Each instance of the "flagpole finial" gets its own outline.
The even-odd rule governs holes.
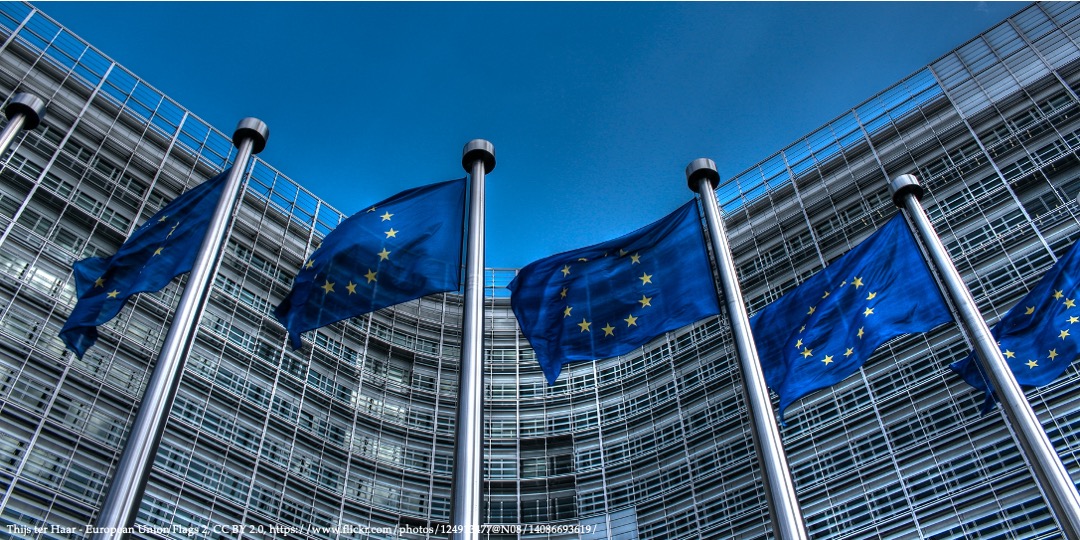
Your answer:
[[[26,130],[31,130],[37,127],[44,116],[46,112],[46,106],[44,101],[40,98],[32,94],[20,92],[15,94],[5,110],[6,115],[9,120],[14,116],[21,113],[25,119],[22,127]]]
[[[495,150],[492,143],[483,139],[474,139],[466,144],[463,150],[462,164],[465,170],[471,172],[473,163],[477,160],[482,160],[484,164],[485,174],[491,172],[496,165]]]
[[[251,117],[246,117],[240,120],[233,135],[233,143],[239,149],[242,140],[249,138],[253,140],[252,154],[259,154],[265,147],[269,134],[269,128],[265,123],[257,118]]]
[[[711,159],[707,158],[699,158],[694,160],[687,166],[686,171],[687,183],[692,192],[697,193],[699,184],[701,179],[707,179],[714,190],[718,187],[720,178],[715,162]]]
[[[924,193],[924,189],[915,175],[905,174],[894,178],[890,181],[889,186],[890,192],[894,203],[897,207],[904,208],[904,199],[907,194],[912,194],[917,200],[921,200]]]

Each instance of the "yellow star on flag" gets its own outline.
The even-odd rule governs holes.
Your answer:
[[[561,271],[564,277],[570,274],[570,269],[569,265],[564,265],[563,269]]]
[[[159,247],[154,251],[153,256],[157,256],[161,254],[163,251],[163,247]]]
[[[566,287],[564,287],[560,292],[560,298],[566,298],[568,292],[568,288]]]
[[[652,283],[651,280],[652,275],[646,274],[648,273],[643,273],[642,277],[637,278],[642,281],[642,285],[649,284],[647,283]]]
[[[822,360],[825,365],[827,365],[833,362],[833,356],[827,355],[826,355],[823,360]]]
[[[118,290],[114,290],[108,293],[107,294],[108,298],[117,298],[119,292]]]
[[[363,276],[367,279],[368,283],[370,283],[377,280],[377,272],[373,271],[369,269],[367,273]]]
[[[808,311],[807,314],[808,315],[813,315],[816,310],[816,306],[811,306]]]
[[[1034,306],[1030,306],[1025,308],[1025,315],[1031,315],[1034,313],[1035,309],[1035,307]]]
[[[861,339],[864,335],[864,327],[860,327],[857,334],[857,337]]]
[[[571,306],[567,306],[564,310],[564,318],[569,317],[571,313],[572,308]]]
[[[641,304],[643,308],[649,306],[651,307],[651,297],[646,297],[644,294],[641,299],[637,302],[641,303]]]
[[[1080,317],[1074,316],[1072,316],[1068,318],[1068,323],[1073,324],[1079,322],[1080,322]]]
[[[391,229],[385,232],[387,238],[391,238],[392,237],[396,238],[396,236],[399,231],[396,230],[392,228]]]
[[[1004,351],[1004,356],[1007,358],[1013,358],[1015,357],[1015,353],[1009,350],[1005,350],[1007,351]]]
[[[873,308],[869,308],[869,307],[864,310],[864,317],[874,313]]]
[[[631,256],[631,258],[632,264],[636,264],[640,263],[640,255],[641,254],[637,253]]]
[[[387,260],[391,252],[383,248],[383,250],[382,251],[378,253],[380,260]]]
[[[1067,299],[1064,303],[1067,309],[1070,308],[1075,307],[1075,303],[1074,299]]]
[[[871,292],[866,299],[867,300],[872,300],[876,297],[877,293],[878,292]]]
[[[639,319],[631,314],[623,321],[627,322],[628,327],[631,326],[636,326],[636,320]]]
[[[357,285],[351,282],[351,279],[350,281],[346,287],[347,290],[350,295],[355,294]]]
[[[853,281],[852,283],[855,287],[857,289],[862,286],[864,285],[861,277],[856,277]]]
[[[326,279],[325,282],[323,286],[321,287],[327,295],[328,294],[334,291],[334,283],[330,282]]]
[[[381,221],[388,221],[394,215],[386,211],[382,216],[379,216],[382,218]]]
[[[1058,355],[1056,349],[1051,349],[1048,354],[1048,358],[1051,360],[1055,360]]]
[[[1058,300],[1064,297],[1063,293],[1064,292],[1060,290],[1056,290],[1053,294],[1053,298],[1057,300]]]
[[[104,283],[104,279],[103,276],[98,278],[95,281],[95,288],[99,287],[103,287]]]
[[[1029,360],[1026,364],[1028,367],[1032,369],[1038,366],[1037,362],[1034,360]]]
[[[582,322],[577,324],[581,328],[581,332],[591,331],[590,327],[592,323],[583,318]]]
[[[608,323],[608,324],[601,329],[605,331],[605,336],[613,336],[613,333],[615,328]]]
[[[854,355],[853,348],[847,348],[845,351],[844,356],[847,357],[852,355],[853,353]]]
[[[1059,333],[1059,337],[1064,340],[1066,337],[1070,336],[1069,330],[1065,329],[1067,330],[1063,330]]]
[[[812,350],[808,348],[804,348],[804,349],[801,353],[801,355],[805,358],[812,356]]]

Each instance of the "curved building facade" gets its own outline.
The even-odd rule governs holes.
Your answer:
[[[293,352],[270,310],[285,296],[302,261],[344,216],[256,157],[139,512],[139,538],[444,538],[426,529],[448,522],[462,304],[458,294],[434,295],[308,333],[309,348]],[[101,339],[81,360],[66,350],[56,334],[76,301],[70,265],[80,258],[113,253],[138,224],[184,190],[222,170],[236,154],[229,138],[27,3],[0,4],[0,96],[27,91],[48,101],[46,122],[20,136],[0,164],[0,532],[16,538],[83,538],[99,510],[178,297],[182,278],[159,293],[140,295],[101,330]],[[1080,4],[1034,4],[718,187],[718,192],[748,308],[757,311],[860,242],[895,214],[885,179],[904,173],[917,173],[928,190],[923,203],[990,324],[1002,316],[1080,235]],[[504,288],[515,270],[487,270],[484,521],[493,527],[487,538],[615,539],[772,538],[771,528],[726,316],[703,320],[619,358],[569,365],[556,385],[548,386],[516,324]],[[959,330],[949,323],[928,334],[898,338],[884,345],[859,373],[790,407],[782,434],[809,534],[814,538],[1058,538],[1060,534],[1000,413],[979,415],[980,396],[945,368],[970,350]],[[1073,366],[1058,380],[1027,395],[1074,480],[1080,478],[1080,372]]]

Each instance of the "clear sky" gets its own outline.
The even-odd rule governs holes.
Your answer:
[[[272,133],[262,158],[347,215],[406,188],[462,176],[461,149],[472,138],[486,138],[495,145],[498,163],[487,182],[487,267],[519,267],[541,257],[615,238],[664,216],[693,196],[685,185],[684,166],[697,157],[714,158],[723,179],[734,176],[1022,9],[1024,2],[661,3],[641,2],[557,3],[150,2],[44,2],[35,5],[137,75],[220,130],[230,134],[240,118],[253,115],[267,122]]]

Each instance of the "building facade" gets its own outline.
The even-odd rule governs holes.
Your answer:
[[[368,538],[442,538],[423,529],[448,521],[462,303],[459,294],[434,295],[308,333],[309,348],[293,352],[270,310],[285,296],[302,261],[344,216],[257,157],[227,240],[222,263],[139,511],[140,538]],[[48,101],[48,117],[0,158],[0,535],[22,538],[81,538],[99,510],[183,282],[134,298],[81,360],[65,350],[57,334],[75,302],[71,263],[84,257],[112,254],[137,225],[178,194],[226,167],[236,153],[228,138],[27,3],[0,4],[0,97],[26,90]],[[747,305],[753,314],[862,240],[896,213],[885,179],[914,172],[928,189],[923,203],[989,323],[1001,317],[1080,235],[1080,4],[1046,2],[1022,11],[739,175],[717,189]],[[508,527],[488,538],[616,539],[771,538],[771,529],[726,316],[703,320],[619,358],[568,366],[556,386],[547,386],[510,310],[504,288],[514,270],[488,269],[485,346],[485,522]],[[812,538],[1057,538],[1060,534],[999,411],[981,417],[979,395],[946,369],[970,349],[954,324],[926,334],[899,338],[884,345],[858,374],[793,404],[781,430],[808,530]],[[1027,395],[1074,480],[1080,477],[1080,372],[1072,366],[1064,377]]]

